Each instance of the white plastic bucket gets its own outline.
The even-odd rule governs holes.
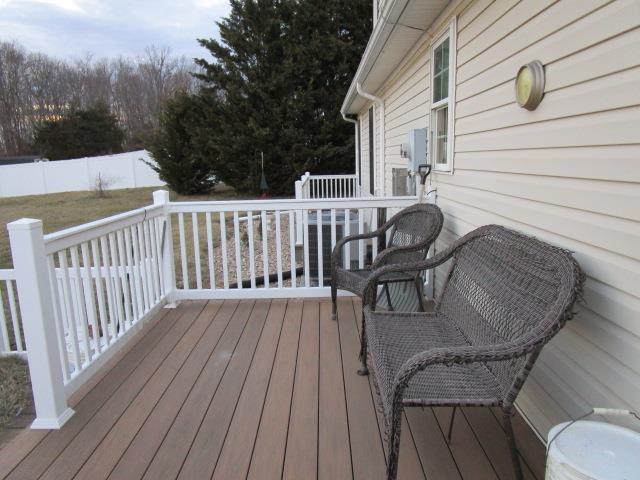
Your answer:
[[[555,438],[550,445],[547,457],[546,473],[545,480],[629,480],[640,479],[640,434],[630,429],[602,422],[586,421],[577,421],[556,437],[557,433],[561,431],[569,422],[558,425],[551,429],[548,435],[548,442]]]

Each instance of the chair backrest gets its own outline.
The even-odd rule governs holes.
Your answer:
[[[471,345],[496,345],[514,341],[528,346],[528,354],[515,359],[486,363],[487,367],[498,379],[506,396],[510,395],[514,399],[532,363],[542,347],[564,324],[571,316],[574,303],[581,293],[584,276],[578,264],[569,252],[500,226],[490,225],[472,232],[462,243],[453,258],[451,268],[436,307],[436,312],[452,321]]]
[[[406,246],[424,244],[422,249],[408,254],[404,261],[419,261],[425,259],[431,245],[435,240],[441,230],[443,221],[443,216],[440,210],[436,205],[430,204],[416,204],[402,210],[392,217],[389,221],[392,225],[389,231],[389,237],[387,243],[387,247]]]

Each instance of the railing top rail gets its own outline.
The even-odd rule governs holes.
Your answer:
[[[16,280],[15,269],[0,269],[0,280]]]
[[[161,214],[163,207],[162,205],[151,205],[144,207],[107,217],[91,222],[72,227],[45,235],[44,237],[47,255],[77,244],[88,241],[140,222],[145,219],[152,218]]]
[[[379,197],[357,198],[313,199],[251,200],[208,201],[186,202],[169,202],[170,212],[179,213],[208,212],[221,212],[274,210],[331,209],[385,207],[399,207],[411,205],[417,201],[417,197],[412,196],[404,197]]]
[[[352,179],[356,178],[356,174],[330,174],[326,175],[312,175],[309,177],[307,177],[311,180],[322,179]]]

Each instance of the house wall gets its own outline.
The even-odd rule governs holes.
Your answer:
[[[455,239],[482,224],[497,223],[529,233],[549,242],[572,250],[588,275],[584,304],[579,307],[580,314],[545,348],[517,403],[522,412],[543,438],[551,426],[597,406],[640,409],[640,3],[636,0],[599,1],[587,0],[477,0],[457,3],[448,17],[440,18],[404,61],[397,73],[376,94],[385,97],[386,170],[402,164],[398,149],[410,128],[428,127],[429,95],[429,39],[455,15],[457,19],[457,59],[454,158],[454,174],[433,174],[431,181],[438,191],[438,204],[445,214],[445,226],[436,246],[439,251]],[[546,66],[545,98],[533,113],[518,107],[514,100],[514,78],[519,66],[537,59]],[[443,272],[436,272],[436,288],[442,285]],[[384,193],[392,193],[389,172]]]

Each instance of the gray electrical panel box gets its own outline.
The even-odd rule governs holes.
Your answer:
[[[413,175],[407,175],[405,181],[406,186],[405,195],[410,194],[416,194],[416,178],[415,174],[418,170],[419,165],[427,164],[427,128],[415,129],[409,131],[408,136],[407,143],[402,144],[401,149],[401,157],[406,158],[408,162],[406,172]],[[397,181],[395,175],[399,176],[399,172],[394,175],[394,181]],[[397,190],[400,191],[402,189],[398,186]],[[395,183],[394,190],[396,190]]]
[[[425,127],[420,129],[416,129],[410,130],[408,135],[409,155],[409,170],[416,172],[419,165],[427,163],[427,131]]]

